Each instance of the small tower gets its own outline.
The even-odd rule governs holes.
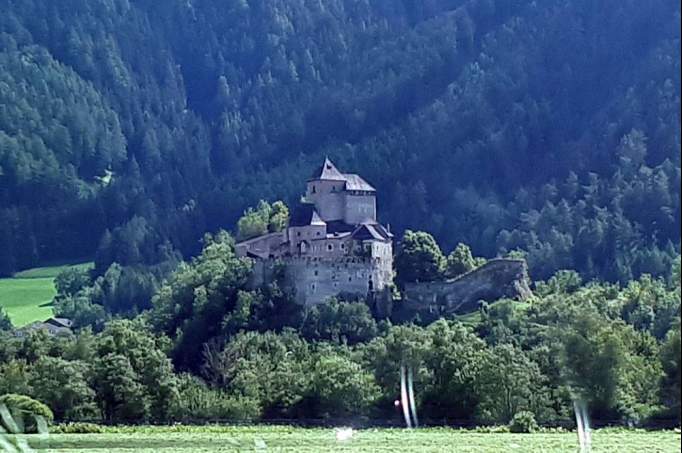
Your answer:
[[[376,190],[360,176],[356,174],[345,174],[340,172],[330,159],[326,158],[322,166],[317,169],[307,184],[306,201],[314,205],[321,218],[326,222],[341,222],[348,225],[358,225],[364,223],[376,223],[377,218],[376,211]]]
[[[344,176],[327,157],[322,166],[316,170],[311,179],[307,181],[306,201],[314,205],[322,220],[326,222],[343,220],[345,211],[345,201],[344,196],[346,181]]]

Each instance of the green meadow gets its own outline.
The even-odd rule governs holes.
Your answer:
[[[78,264],[62,264],[31,269],[17,273],[13,278],[0,279],[0,304],[6,311],[15,327],[21,327],[36,321],[42,321],[52,316],[51,302],[56,294],[54,280],[59,273],[71,267],[88,268],[92,267],[92,263],[80,263]]]
[[[578,449],[577,435],[572,432],[555,432],[528,434],[488,433],[449,429],[404,430],[400,429],[373,429],[357,431],[351,439],[343,441],[337,440],[334,429],[306,429],[287,427],[179,427],[161,428],[133,428],[99,434],[55,434],[42,439],[29,437],[29,445],[38,451],[48,451],[56,453],[77,452],[105,453],[141,452],[154,453],[175,453],[186,452],[203,453],[226,452],[291,452],[304,453],[347,452],[367,453],[374,452],[475,452],[479,453],[496,452],[558,452],[575,453]],[[601,430],[594,432],[593,453],[603,453],[680,452],[680,431]]]

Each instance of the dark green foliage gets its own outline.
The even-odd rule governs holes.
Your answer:
[[[66,296],[73,296],[92,283],[88,270],[76,267],[71,267],[61,272],[55,279],[55,284],[58,294]]]
[[[511,425],[513,430],[530,431],[533,419],[541,425],[572,422],[573,399],[586,400],[592,418],[598,422],[618,420],[632,425],[678,421],[680,377],[678,320],[668,321],[679,302],[679,284],[645,276],[624,286],[594,282],[583,286],[575,273],[563,272],[538,285],[538,295],[524,303],[502,299],[483,308],[481,320],[470,327],[456,321],[440,319],[427,326],[376,324],[364,304],[333,301],[309,310],[288,328],[277,318],[290,300],[275,287],[246,291],[241,274],[245,271],[231,253],[232,243],[227,235],[208,239],[203,255],[176,272],[162,291],[174,290],[154,312],[141,315],[133,321],[109,321],[100,334],[84,329],[75,336],[51,337],[40,331],[19,338],[5,334],[0,340],[0,392],[20,393],[46,401],[59,419],[98,419],[114,423],[192,421],[378,417],[400,421],[393,404],[399,393],[401,363],[414,369],[416,401],[421,419]],[[177,330],[166,336],[157,334],[145,318],[153,318],[157,329],[189,319],[169,307],[183,307],[192,316],[204,303],[204,298],[181,299],[181,294],[193,294],[198,275],[216,296],[225,290],[234,295],[234,306],[224,308],[224,317],[198,318],[202,331],[189,338]],[[634,316],[640,306],[651,307],[652,323],[640,324]],[[176,374],[170,356],[179,364],[190,357],[192,374]],[[196,356],[182,356],[190,350],[198,351]],[[191,277],[183,288],[180,277]]]
[[[107,420],[117,419],[126,420],[144,419],[159,420],[167,420],[170,416],[178,398],[177,379],[174,373],[174,368],[166,353],[168,346],[167,340],[149,335],[150,326],[141,319],[133,321],[112,321],[99,337],[96,346],[96,357],[93,369],[94,378],[94,386],[99,395],[98,402]]]
[[[257,420],[262,410],[255,399],[234,397],[221,390],[210,388],[198,378],[192,375],[184,374],[178,377],[179,400],[173,410],[173,418],[177,420],[191,422],[227,420],[240,421],[244,422]]]
[[[230,4],[209,0],[193,4],[91,0],[4,2],[0,22],[0,106],[0,259],[0,275],[50,259],[96,255],[98,276],[116,262],[125,267],[164,261],[176,250],[187,256],[198,254],[201,234],[235,225],[247,206],[261,199],[298,201],[304,179],[327,153],[345,169],[359,172],[380,189],[380,215],[398,234],[407,229],[429,229],[447,250],[463,240],[486,257],[526,249],[533,276],[543,279],[564,268],[575,268],[584,276],[624,282],[643,273],[663,275],[680,248],[679,77],[679,4],[665,1],[639,2],[609,0],[598,9],[588,0],[571,1],[373,1],[329,0],[324,7],[304,1]],[[280,214],[245,231],[245,236],[282,227]]]
[[[533,413],[528,411],[521,411],[514,415],[509,425],[510,432],[515,433],[532,433],[538,430],[539,428]]]
[[[313,375],[311,385],[311,397],[314,401],[316,413],[320,414],[325,417],[331,417],[356,416],[360,414],[365,414],[379,396],[380,391],[371,372],[362,368],[360,364],[343,355],[331,353],[324,353],[319,355],[313,364]]]
[[[441,279],[446,265],[446,260],[438,244],[433,237],[428,233],[419,231],[415,232],[407,229],[400,243],[396,254],[395,263],[397,276],[396,278],[399,285],[412,282],[426,282]]]
[[[203,253],[189,264],[183,264],[160,289],[153,300],[154,309],[151,317],[157,328],[175,339],[174,356],[177,366],[197,370],[202,346],[207,341],[221,333],[223,320],[226,327],[238,326],[239,321],[232,312],[236,307],[245,310],[243,322],[247,321],[253,295],[243,293],[251,273],[252,260],[235,257],[234,241],[227,233],[221,232],[214,237],[206,236]]]
[[[32,391],[29,385],[30,371],[30,367],[25,360],[10,359],[5,361],[0,367],[0,394],[6,394],[10,393],[15,394],[28,394]]]
[[[327,341],[348,344],[353,344],[369,341],[377,335],[378,331],[377,324],[372,315],[368,306],[364,302],[351,303],[341,302],[335,299],[324,304],[313,307],[306,312],[301,331],[305,338],[312,341]]]
[[[4,406],[8,409],[19,429],[19,433],[36,433],[39,425],[38,420],[40,417],[48,426],[54,419],[53,414],[49,407],[41,402],[24,395],[14,394],[0,395],[0,406]],[[6,426],[2,418],[0,421],[3,428],[9,432],[15,432],[10,426]]]
[[[9,331],[13,329],[13,326],[10,319],[8,315],[3,307],[0,307],[0,331]]]
[[[448,255],[445,272],[445,276],[449,278],[454,278],[471,271],[480,266],[485,264],[485,260],[481,258],[474,258],[470,248],[465,244],[459,243],[455,249]]]
[[[269,233],[282,231],[288,225],[289,217],[289,211],[287,206],[279,200],[271,205],[268,202],[261,200],[256,209],[249,208],[239,220],[237,223],[237,239],[241,241],[246,240]]]
[[[55,427],[51,430],[51,433],[58,434],[101,434],[105,432],[105,428],[102,426],[97,424],[85,422],[69,422],[71,423],[60,424]]]
[[[433,372],[433,377],[422,382],[426,387],[422,400],[422,410],[436,417],[442,417],[455,420],[473,419],[475,415],[481,396],[476,385],[480,378],[483,363],[486,353],[486,346],[484,341],[479,338],[461,324],[450,323],[440,320],[429,326],[429,330],[431,341],[425,361],[426,366]]]
[[[680,420],[680,389],[682,384],[681,369],[681,348],[680,323],[678,319],[674,328],[668,334],[661,351],[661,357],[662,367],[665,374],[662,380],[661,396],[663,397],[663,402],[669,409],[671,416],[676,417],[678,424]]]
[[[300,409],[311,385],[311,377],[312,362],[309,345],[295,333],[288,331],[280,335],[269,332],[264,334],[252,332],[238,334],[222,347],[214,344],[204,349],[204,373],[212,384],[238,397],[258,401],[258,405],[262,410],[262,416],[266,418],[278,418],[295,415]]]
[[[87,378],[90,371],[88,364],[80,361],[69,361],[54,357],[42,357],[33,365],[30,383],[32,390],[32,395],[49,406],[57,419],[62,420],[76,420],[82,418],[91,418],[96,414],[95,403],[95,392],[90,388]]]
[[[524,351],[507,344],[495,346],[485,356],[475,385],[479,388],[478,392],[480,400],[478,408],[478,418],[488,423],[510,423],[515,415],[521,411],[543,412],[547,403],[547,389],[543,382],[544,378],[540,368]]]
[[[132,422],[138,420],[146,421],[150,418],[149,399],[135,372],[128,358],[122,355],[112,353],[97,359],[94,365],[94,386],[98,395],[98,404],[106,421]]]

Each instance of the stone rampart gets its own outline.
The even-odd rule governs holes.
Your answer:
[[[532,295],[526,260],[502,259],[495,259],[482,266],[468,273],[451,280],[431,282],[407,284],[404,291],[404,298],[403,309],[410,311],[428,311],[432,313],[449,314],[460,314],[475,311],[478,307],[480,301],[490,302],[505,298],[524,300]]]

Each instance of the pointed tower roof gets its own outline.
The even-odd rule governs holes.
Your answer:
[[[292,227],[315,226],[323,226],[327,224],[321,219],[313,204],[299,204],[293,211],[290,220],[289,226]]]
[[[314,174],[312,175],[311,180],[341,181],[346,181],[346,177],[341,173],[331,161],[327,156],[322,166],[317,168]]]

